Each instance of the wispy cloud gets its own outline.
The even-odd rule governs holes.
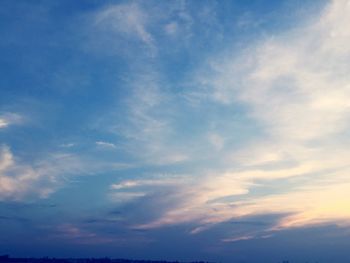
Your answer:
[[[97,141],[96,144],[98,146],[106,148],[116,148],[116,145],[112,143],[103,141]]]
[[[0,242],[22,243],[22,225],[26,225],[31,236],[39,229],[38,239],[51,242],[50,249],[67,245],[72,248],[92,243],[97,250],[115,253],[129,249],[133,254],[138,247],[150,256],[161,251],[172,251],[178,239],[194,246],[189,253],[218,253],[219,249],[252,247],[264,238],[281,235],[277,231],[300,233],[296,228],[330,224],[349,228],[350,210],[349,148],[350,92],[350,1],[335,0],[327,3],[322,10],[312,11],[291,1],[276,4],[264,5],[233,1],[219,2],[171,1],[122,1],[71,7],[66,3],[21,5],[7,0],[12,11],[4,19],[3,35],[9,35],[3,54],[8,66],[2,83],[11,89],[1,91],[0,101],[5,103],[0,114],[0,186],[0,204],[5,216],[0,217],[3,222],[12,222],[15,231],[4,226],[5,233]],[[293,5],[303,9],[304,21],[300,16],[292,21],[293,13],[287,7],[288,23],[280,12],[284,5]],[[45,16],[31,17],[42,12],[24,12],[28,9],[44,9]],[[48,203],[55,203],[55,209],[41,209]],[[29,13],[19,23],[15,18],[23,13]],[[45,229],[45,222],[52,219],[53,223]],[[326,229],[336,236],[341,230],[335,231]],[[61,222],[62,215],[68,220],[65,224]],[[319,7],[325,1],[317,1],[315,5]],[[154,242],[149,246],[144,246],[145,242]],[[30,120],[32,125],[21,125]],[[23,208],[28,203],[36,205]],[[63,12],[69,6],[70,12]]]
[[[33,186],[38,180],[40,176],[32,167],[23,165],[16,165],[13,155],[8,147],[2,146],[1,150],[0,173],[0,186],[1,192],[0,199],[20,199],[25,195],[32,190]],[[50,188],[45,188],[47,187],[43,186],[33,191],[38,191],[38,194],[43,197],[47,195],[51,191]]]
[[[236,242],[246,240],[254,239],[254,236],[248,235],[243,235],[245,236],[240,236],[228,238],[221,240],[224,242]]]
[[[75,143],[63,143],[65,144],[61,144],[60,147],[66,148],[70,148],[75,146]]]
[[[118,241],[120,239],[113,237],[109,237],[103,236],[89,230],[82,229],[81,226],[77,226],[72,224],[66,223],[68,224],[62,224],[57,226],[53,229],[53,233],[49,236],[49,238],[57,240],[63,240],[73,244],[89,244],[93,245],[111,243]]]
[[[349,100],[349,77],[346,73],[350,68],[347,58],[350,53],[348,46],[350,42],[349,33],[342,25],[347,21],[350,10],[348,1],[333,1],[323,12],[318,21],[270,39],[263,40],[245,51],[240,57],[220,60],[214,63],[212,78],[201,78],[204,84],[210,87],[209,95],[215,101],[228,105],[245,104],[249,107],[248,116],[259,122],[265,135],[260,142],[256,142],[246,149],[234,152],[230,161],[245,167],[243,172],[232,172],[227,178],[257,182],[263,188],[275,180],[293,177],[309,178],[308,183],[303,182],[304,186],[292,190],[284,189],[282,194],[262,196],[254,198],[247,196],[246,201],[232,202],[236,207],[229,211],[226,204],[222,210],[222,219],[226,220],[231,216],[259,213],[291,212],[297,215],[282,220],[281,226],[300,225],[330,220],[341,221],[349,216],[345,204],[337,206],[346,198],[346,190],[340,186],[349,183],[345,177],[349,168],[345,157],[350,152],[340,143],[348,138],[343,134],[348,128],[347,121],[350,115]],[[326,186],[321,182],[326,178],[331,181]],[[306,204],[301,200],[314,200]],[[280,182],[281,189],[284,183]]]
[[[53,193],[73,180],[73,176],[80,175],[90,175],[99,172],[108,170],[108,171],[124,169],[130,167],[128,165],[121,163],[97,161],[93,162],[87,158],[78,155],[66,153],[49,153],[46,157],[39,160],[35,160],[30,163],[22,160],[14,155],[8,146],[4,145],[0,147],[0,200],[13,200],[20,201],[39,198],[47,198]]]
[[[125,4],[121,4],[111,5],[106,7],[98,12],[95,17],[95,24],[103,29],[107,30],[112,34],[117,33],[133,39],[142,41],[146,45],[147,45],[153,53],[156,50],[155,41],[150,32],[148,32],[147,27],[150,22],[150,18],[148,14],[143,10],[141,6],[135,3],[127,3]]]
[[[165,225],[192,222],[205,226],[227,221],[232,218],[263,214],[283,213],[287,215],[273,229],[329,222],[341,222],[350,217],[345,200],[350,199],[346,191],[349,181],[346,177],[349,171],[348,158],[350,152],[346,146],[349,139],[346,133],[350,114],[349,64],[350,48],[350,31],[345,26],[349,21],[350,6],[347,1],[332,1],[323,11],[318,18],[299,27],[270,38],[261,39],[247,48],[239,54],[228,55],[226,50],[224,57],[209,59],[210,70],[199,71],[195,89],[188,90],[188,94],[199,94],[197,108],[205,107],[208,103],[230,110],[244,108],[243,116],[246,120],[255,122],[258,130],[251,136],[255,139],[240,146],[232,147],[232,137],[224,138],[216,133],[207,133],[208,128],[203,135],[216,150],[226,149],[209,163],[201,163],[205,172],[180,185],[173,184],[176,194],[170,192],[165,198],[174,200],[157,220],[139,225],[145,228],[159,227]],[[225,120],[224,129],[230,129],[234,118],[220,115],[218,111],[212,118],[219,117],[221,121]],[[139,187],[142,182],[129,181],[128,184],[115,185],[114,189]],[[135,109],[135,117],[142,119],[145,109],[139,112]],[[164,126],[153,123],[151,129]],[[222,130],[221,134],[229,134],[230,130]],[[158,134],[153,129],[151,134]],[[270,190],[275,185],[275,191]]]
[[[174,99],[174,95],[166,91],[161,89],[163,83],[157,71],[151,67],[147,67],[143,72],[134,72],[125,84],[131,94],[123,101],[124,111],[116,113],[113,111],[106,119],[109,127],[109,131],[125,139],[122,146],[124,150],[135,157],[142,163],[146,163],[158,165],[164,165],[176,163],[180,163],[188,159],[187,153],[183,150],[183,146],[171,141],[175,134],[174,119],[177,107],[173,103]]]
[[[0,128],[4,128],[8,126],[8,122],[6,120],[2,119],[0,119]]]
[[[24,118],[20,115],[15,113],[2,113],[4,114],[0,114],[0,129],[5,128],[9,126],[18,124],[22,123],[23,119]]]

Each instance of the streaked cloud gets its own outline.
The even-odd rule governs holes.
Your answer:
[[[244,236],[240,236],[229,238],[224,239],[221,241],[226,242],[236,242],[245,240],[249,240],[254,238],[254,236],[246,235]]]
[[[350,198],[346,195],[349,151],[346,146],[349,115],[350,81],[348,73],[350,69],[349,59],[350,49],[349,30],[342,25],[347,23],[350,6],[347,1],[334,1],[325,8],[318,19],[273,37],[260,39],[239,54],[235,51],[231,56],[226,50],[224,56],[209,58],[209,69],[200,70],[196,78],[196,88],[189,90],[188,94],[198,94],[196,108],[206,109],[207,102],[230,110],[244,106],[246,110],[244,114],[246,118],[258,123],[259,129],[251,142],[247,141],[243,147],[228,147],[231,138],[227,141],[217,133],[206,134],[207,141],[217,150],[226,149],[218,155],[219,163],[212,158],[212,163],[202,163],[202,175],[193,174],[191,180],[171,186],[176,190],[163,197],[172,201],[159,218],[151,222],[140,224],[140,228],[152,228],[166,225],[193,222],[201,226],[194,234],[204,230],[211,226],[231,219],[255,215],[280,213],[287,214],[274,227],[267,229],[272,231],[285,228],[331,222],[341,224],[349,217],[346,202]],[[126,187],[130,189],[148,184],[147,181],[128,181],[111,187],[118,191]],[[220,116],[226,123],[224,129],[230,127],[231,118]],[[220,130],[224,134],[228,134],[231,130]],[[277,185],[274,193],[271,189],[273,184]],[[219,117],[219,113],[211,118]],[[155,185],[153,190],[158,191]]]
[[[7,113],[0,114],[0,129],[2,129],[12,125],[14,125],[22,123],[23,119],[24,118],[20,115],[15,113],[11,113],[7,112]]]
[[[70,148],[75,146],[75,143],[63,143],[65,144],[61,144],[60,147],[66,148]]]
[[[14,157],[9,148],[3,145],[1,149],[0,176],[0,182],[1,194],[0,199],[20,199],[28,193],[28,192],[35,191],[39,196],[44,197],[48,195],[51,191],[51,189],[47,187],[43,186],[37,188],[34,186],[39,179],[41,175],[35,171],[32,167],[23,165],[17,165],[15,162]]]
[[[224,248],[238,248],[289,232],[300,233],[300,229],[322,228],[325,233],[333,226],[335,235],[349,228],[349,167],[350,71],[350,15],[349,0],[329,1],[322,10],[308,9],[308,5],[321,6],[321,1],[311,1],[300,6],[292,1],[275,2],[270,5],[254,4],[243,1],[197,3],[193,1],[96,3],[82,7],[78,4],[61,3],[46,5],[8,3],[13,9],[5,19],[11,35],[2,54],[10,66],[1,83],[10,84],[13,91],[1,90],[1,101],[6,103],[0,115],[0,204],[5,216],[0,219],[14,222],[14,228],[23,223],[19,218],[29,218],[30,233],[40,232],[38,236],[49,243],[70,246],[93,245],[115,253],[129,249],[133,254],[140,244],[148,251],[172,251],[178,240],[185,241],[177,248],[202,251],[219,255]],[[14,232],[10,229],[0,241],[9,239],[21,242],[16,236],[22,228]],[[30,18],[19,16],[32,5],[31,10],[43,10],[45,17],[31,15],[39,12],[27,12]],[[17,208],[29,202],[37,206],[37,210]],[[38,212],[43,204],[55,204],[53,209]],[[285,6],[303,9],[298,15]],[[20,125],[29,119],[33,125]],[[52,225],[43,224],[54,217]],[[15,22],[17,16],[24,20]],[[287,19],[280,12],[288,13]],[[69,7],[71,12],[62,12]]]
[[[156,48],[155,45],[155,40],[147,29],[150,19],[149,15],[143,11],[142,7],[136,3],[127,3],[123,4],[118,4],[107,6],[96,14],[95,21],[96,25],[111,33],[117,33],[125,36],[131,38],[142,41],[146,45],[154,52]]]
[[[59,239],[64,240],[72,244],[87,244],[92,245],[103,244],[114,243],[119,240],[116,238],[103,236],[88,230],[82,229],[80,228],[82,227],[67,223],[65,224],[61,224],[57,226],[53,229],[53,233],[47,238],[50,239]]]
[[[103,141],[97,141],[96,144],[98,146],[106,148],[116,148],[116,145],[112,143]]]
[[[0,128],[4,128],[8,126],[8,122],[6,120],[2,119],[0,119]]]
[[[13,200],[17,201],[32,200],[43,198],[47,198],[59,189],[74,181],[74,176],[81,175],[91,175],[98,172],[124,169],[131,167],[123,163],[107,162],[94,162],[76,154],[64,153],[49,153],[46,157],[39,160],[34,160],[32,163],[26,162],[15,156],[8,146],[2,145],[0,149],[0,200]]]

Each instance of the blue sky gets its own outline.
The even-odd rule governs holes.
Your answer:
[[[261,262],[261,258],[274,262],[289,259],[293,261],[343,262],[349,259],[347,244],[350,240],[349,148],[350,92],[350,2],[345,0],[323,1],[92,1],[18,1],[2,0],[0,4],[0,59],[0,214],[0,252],[18,256],[104,256],[132,258],[180,260],[205,260],[221,262]]]

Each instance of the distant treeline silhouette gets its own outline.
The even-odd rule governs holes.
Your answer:
[[[103,258],[52,258],[48,257],[38,258],[14,258],[7,255],[2,255],[4,256],[0,256],[0,263],[185,263],[183,262],[176,261],[152,260],[142,260],[122,259],[112,259],[107,257]],[[211,262],[199,261],[196,261],[192,262],[187,262],[190,263],[209,263]]]
[[[185,262],[177,261],[154,260],[143,260],[123,259],[112,259],[107,257],[101,258],[56,258],[52,257],[32,258],[13,258],[7,255],[2,255],[4,256],[0,256],[0,263],[212,263],[214,262],[200,261]],[[285,260],[281,263],[288,263],[290,262]],[[317,263],[319,262],[314,262]]]

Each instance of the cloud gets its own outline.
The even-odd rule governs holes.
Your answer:
[[[195,221],[201,224],[207,224],[217,216],[213,211],[215,208],[215,200],[228,196],[235,196],[247,194],[247,189],[246,182],[241,181],[230,178],[209,176],[197,178],[183,175],[165,175],[157,178],[140,180],[130,180],[111,185],[111,189],[117,191],[115,192],[121,195],[125,194],[128,195],[142,191],[144,196],[155,196],[154,200],[160,207],[160,203],[166,204],[164,208],[164,214],[159,218],[152,222],[135,226],[135,228],[141,229],[154,228],[169,224],[188,223]],[[162,202],[157,202],[160,198]]]
[[[65,224],[61,224],[53,228],[53,233],[49,235],[48,239],[55,239],[64,240],[74,244],[86,244],[84,245],[90,244],[94,245],[101,244],[113,243],[120,240],[118,238],[112,237],[103,236],[89,230],[82,229],[81,227],[73,224],[67,223]]]
[[[64,143],[66,144],[61,144],[60,147],[66,148],[70,148],[75,146],[77,144],[73,143]]]
[[[8,147],[4,146],[1,148],[0,171],[0,199],[20,199],[25,195],[32,190],[37,191],[38,195],[43,197],[50,193],[50,188],[42,187],[38,189],[32,189],[34,184],[37,182],[40,176],[32,167],[23,165],[16,165],[13,155]]]
[[[88,29],[93,38],[91,43],[93,47],[104,47],[97,51],[103,52],[110,51],[120,57],[130,54],[130,56],[125,56],[131,61],[136,61],[138,65],[141,59],[150,59],[157,63],[157,59],[162,59],[163,55],[176,56],[184,52],[194,58],[195,48],[210,43],[215,37],[219,42],[222,37],[222,30],[216,17],[217,5],[213,3],[198,6],[186,1],[162,2],[132,2],[113,4],[107,5],[88,16]],[[99,36],[97,42],[95,35]]]
[[[219,134],[215,133],[210,133],[208,136],[208,138],[210,142],[216,150],[221,150],[224,146],[224,140]]]
[[[116,148],[116,145],[112,143],[108,142],[100,141],[96,141],[96,145],[101,147],[108,148]]]
[[[346,29],[339,32],[338,27],[342,27],[343,21],[347,15],[348,9],[346,2],[339,1],[332,4],[325,12],[319,21],[278,37],[268,39],[246,50],[240,57],[232,62],[231,58],[216,65],[218,77],[209,81],[209,85],[213,87],[213,99],[223,103],[231,103],[236,100],[246,103],[251,108],[251,116],[262,123],[266,128],[266,132],[278,139],[302,140],[321,139],[325,136],[340,132],[346,128],[345,124],[349,113],[349,106],[346,99],[349,95],[348,77],[344,73],[349,66],[346,59],[349,51],[344,42],[348,41]]]
[[[5,114],[0,114],[0,129],[6,128],[11,125],[14,125],[22,123],[23,119],[21,115],[14,113],[3,113]]]
[[[171,176],[160,176],[152,178],[144,179],[125,180],[118,183],[111,184],[110,187],[111,192],[110,196],[114,202],[119,202],[124,204],[127,202],[133,201],[139,198],[150,196],[160,190],[166,188],[170,189],[176,186],[180,187],[184,186],[184,182],[186,181],[186,178],[182,176]]]
[[[175,97],[171,93],[161,89],[163,83],[157,71],[151,67],[147,67],[141,72],[134,72],[125,84],[131,94],[124,100],[122,106],[123,110],[116,113],[114,109],[110,115],[101,120],[104,127],[109,126],[108,131],[123,138],[123,144],[119,146],[127,153],[138,159],[138,163],[157,165],[165,165],[184,162],[189,158],[183,149],[183,146],[171,141],[176,135],[176,129],[174,120],[177,106],[173,104]]]
[[[24,162],[20,158],[16,158],[8,146],[4,145],[0,147],[0,200],[10,200],[21,201],[42,198],[46,198],[66,184],[72,181],[73,176],[78,175],[90,175],[97,172],[124,169],[130,166],[120,163],[92,161],[86,158],[72,154],[62,153],[49,153],[44,159],[36,160],[31,163]]]
[[[119,183],[112,184],[110,187],[113,190],[117,190],[134,188],[139,186],[143,187],[148,186],[163,186],[170,185],[179,184],[182,180],[178,177],[173,178],[169,177],[164,178],[160,177],[161,178],[147,179],[131,180],[123,181]]]
[[[341,142],[349,140],[343,133],[349,128],[348,123],[350,116],[350,79],[347,73],[350,69],[349,57],[350,31],[342,26],[349,19],[350,7],[349,1],[334,1],[326,7],[317,21],[269,39],[262,40],[246,50],[238,57],[230,57],[213,62],[211,77],[201,77],[200,82],[210,89],[206,95],[215,101],[228,107],[242,103],[248,106],[248,116],[259,123],[264,135],[261,141],[256,141],[244,149],[234,151],[228,161],[244,168],[244,172],[231,172],[225,176],[217,175],[216,179],[223,178],[251,182],[254,188],[254,182],[259,182],[259,187],[263,189],[276,180],[286,180],[279,183],[281,188],[292,178],[301,182],[296,189],[283,189],[283,194],[269,194],[268,190],[263,196],[253,197],[248,195],[244,201],[228,202],[221,207],[215,218],[208,221],[224,221],[232,217],[254,214],[283,212],[296,214],[281,220],[280,227],[297,226],[322,222],[341,222],[348,217],[347,206],[342,200],[349,200],[345,188],[349,181],[346,177],[348,167],[346,159],[350,152]],[[324,185],[322,180],[328,180],[328,184]],[[221,189],[214,180],[213,185]],[[302,200],[314,200],[306,203]]]
[[[205,160],[201,162],[201,169],[195,170],[189,180],[168,185],[173,190],[162,196],[170,204],[157,219],[147,222],[140,222],[139,228],[154,228],[171,224],[194,223],[200,227],[197,233],[213,225],[234,219],[265,214],[286,214],[270,230],[317,224],[334,223],[342,224],[350,217],[347,202],[349,198],[347,191],[350,181],[346,176],[349,172],[348,158],[350,154],[347,145],[350,114],[350,78],[348,73],[350,69],[350,28],[343,26],[349,23],[350,1],[332,1],[313,21],[269,38],[260,39],[238,54],[235,49],[230,56],[226,50],[224,55],[208,59],[210,65],[197,74],[194,87],[187,94],[199,94],[196,109],[206,110],[209,126],[202,125],[205,132],[197,136],[193,145]],[[158,93],[147,93],[146,99],[139,106],[134,108],[134,120],[139,124],[144,122],[143,131],[132,136],[154,142],[153,134],[163,139],[162,145],[166,145],[171,137],[164,136],[166,129],[170,127],[167,116],[161,121],[150,118],[151,109],[157,109]],[[253,122],[256,128],[250,137],[246,137],[243,146],[231,142],[235,139],[226,135],[234,132],[232,122],[237,120],[231,114],[223,115],[224,111],[234,112],[241,109],[242,125]],[[114,190],[120,191],[150,185],[149,181],[131,181],[113,185]],[[214,156],[209,154],[209,147],[200,146],[204,138],[215,148],[222,151]],[[214,126],[218,119],[222,120],[220,133],[208,133],[208,127]],[[153,183],[153,192],[161,192],[164,186],[159,183]],[[193,155],[194,151],[188,150],[184,154],[199,162],[200,157]],[[214,107],[223,109],[223,111],[208,112],[208,103]],[[186,143],[180,140],[176,143]]]
[[[0,119],[0,128],[4,128],[8,126],[8,124],[6,120],[2,119]]]
[[[254,238],[254,236],[249,235],[246,235],[242,236],[234,237],[230,238],[226,238],[221,241],[225,242],[236,242],[244,240],[249,240]]]
[[[155,45],[155,41],[151,34],[148,32],[147,27],[150,21],[149,15],[143,10],[141,6],[135,3],[128,3],[126,4],[120,4],[112,5],[108,6],[96,13],[95,18],[95,22],[96,26],[109,30],[112,34],[117,33],[129,38],[133,38],[142,41],[146,45],[154,52],[156,47]]]
[[[169,35],[175,35],[179,29],[178,30],[178,25],[177,23],[173,21],[174,22],[171,22],[165,25],[164,28],[165,32]]]

